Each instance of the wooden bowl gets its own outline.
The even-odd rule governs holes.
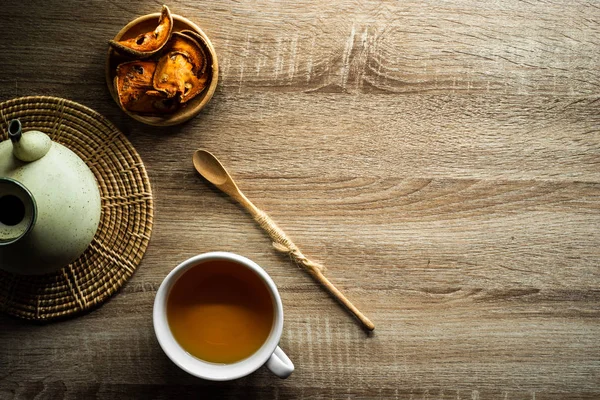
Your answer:
[[[134,58],[122,55],[110,47],[108,51],[106,66],[106,82],[113,99],[126,114],[143,123],[155,126],[168,126],[183,123],[198,114],[211,99],[216,89],[218,81],[218,62],[215,50],[208,37],[198,26],[188,19],[172,13],[174,25],[173,32],[178,32],[184,30],[193,30],[203,37],[205,43],[199,43],[212,58],[211,73],[207,88],[195,97],[187,102],[185,106],[172,113],[159,116],[153,116],[134,113],[123,108],[119,102],[117,93],[114,87],[114,81],[117,66],[122,63],[133,60]],[[117,41],[134,37],[142,33],[155,30],[160,13],[152,13],[133,20],[120,30],[113,39]]]

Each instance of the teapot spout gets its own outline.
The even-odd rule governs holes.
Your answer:
[[[51,139],[45,134],[39,131],[34,131],[22,132],[22,127],[21,123],[17,118],[10,121],[8,128],[8,133],[13,146],[13,155],[20,160],[26,162],[30,162],[35,161],[43,157],[50,149],[52,145]]]
[[[35,223],[37,213],[37,209],[35,201],[30,191],[19,182],[9,178],[0,178],[0,247],[14,243],[18,241],[26,235],[33,227]]]

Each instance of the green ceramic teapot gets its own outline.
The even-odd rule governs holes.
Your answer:
[[[20,120],[11,120],[8,129],[9,139],[0,143],[0,268],[9,272],[28,275],[37,275],[55,272],[78,258],[92,241],[98,227],[101,213],[101,201],[98,186],[93,174],[84,162],[73,152],[61,144],[54,142],[45,134],[39,131],[22,132]]]

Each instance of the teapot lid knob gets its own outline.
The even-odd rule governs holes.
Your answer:
[[[50,149],[52,142],[48,136],[42,132],[33,130],[23,133],[21,123],[18,119],[14,119],[9,122],[8,129],[8,133],[13,146],[13,155],[20,160],[26,162],[30,162],[35,161],[43,157]]]

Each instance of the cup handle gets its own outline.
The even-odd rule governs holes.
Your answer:
[[[287,378],[294,370],[294,365],[287,355],[283,351],[278,345],[274,352],[270,357],[266,363],[267,368],[272,372],[279,377],[283,379]]]

